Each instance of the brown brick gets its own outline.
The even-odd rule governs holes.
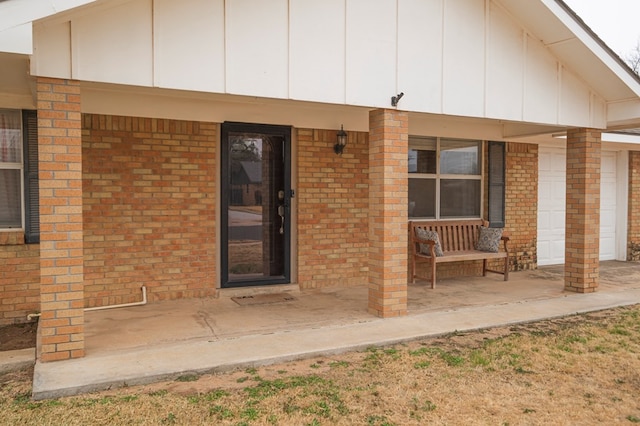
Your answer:
[[[592,129],[570,129],[567,133],[567,199],[565,251],[565,290],[584,293],[595,291],[599,284],[599,231],[600,217],[599,213],[600,205],[600,163],[601,147],[600,132]]]
[[[406,299],[407,289],[407,204],[408,114],[394,110],[373,110],[369,116],[369,224],[368,228],[369,250],[369,312],[382,317],[406,315],[407,309]]]
[[[628,195],[629,199],[628,210],[628,234],[627,238],[628,242],[627,261],[636,261],[640,260],[640,151],[629,151],[629,182]]]

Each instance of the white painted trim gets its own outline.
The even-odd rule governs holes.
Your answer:
[[[636,144],[640,145],[640,134],[634,135],[636,134],[630,134],[608,133],[603,133],[601,138],[602,142],[623,143],[632,144]]]

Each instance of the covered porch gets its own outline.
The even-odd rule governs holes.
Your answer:
[[[160,302],[143,306],[89,312],[85,313],[86,357],[62,363],[37,363],[34,380],[34,398],[45,398],[174,378],[182,374],[223,371],[320,355],[326,355],[445,334],[558,317],[640,303],[640,267],[639,263],[608,261],[600,264],[600,287],[598,293],[580,294],[564,290],[564,266],[541,267],[537,270],[514,272],[508,283],[496,276],[443,279],[435,290],[430,289],[428,283],[420,281],[408,287],[408,316],[384,320],[367,313],[367,286],[287,292],[288,298],[273,303],[239,304],[231,298],[259,295],[258,289],[232,293],[221,292],[221,297]],[[271,289],[271,295],[285,289]]]
[[[302,306],[308,295],[327,301],[335,319],[372,324],[382,318],[413,316],[424,308],[417,301],[434,301],[434,293],[417,296],[407,282],[407,233],[410,151],[418,151],[425,164],[419,195],[439,210],[414,217],[484,217],[501,197],[502,225],[513,240],[513,271],[536,269],[536,203],[539,138],[553,139],[548,143],[566,146],[566,266],[558,292],[594,293],[600,284],[598,266],[601,132],[638,126],[639,80],[577,18],[554,2],[447,2],[448,13],[434,13],[423,5],[389,1],[375,7],[361,2],[349,9],[320,2],[299,7],[252,2],[255,16],[224,6],[224,1],[208,2],[206,8],[167,2],[119,2],[106,0],[61,13],[42,10],[24,21],[15,14],[11,20],[34,29],[20,54],[2,54],[0,60],[12,74],[0,87],[2,107],[34,113],[33,164],[10,166],[31,172],[29,213],[20,198],[14,209],[39,229],[39,244],[25,248],[21,228],[10,232],[6,252],[22,254],[6,269],[17,289],[29,285],[30,307],[15,306],[10,315],[20,315],[37,305],[40,316],[40,362],[90,357],[96,342],[122,342],[131,326],[133,343],[164,341],[154,335],[154,309],[201,306],[185,316],[203,328],[192,332],[176,318],[175,325],[188,337],[233,336],[233,326],[241,334],[257,332],[242,314],[225,330],[225,303],[231,303],[225,288],[229,236],[226,175],[230,123],[287,127],[283,184],[270,189],[283,204],[272,210],[286,248],[275,257],[285,265],[280,282],[296,285],[298,300],[281,306]],[[84,308],[133,302],[142,283],[149,289],[149,306],[134,309],[150,315],[97,330],[94,321],[115,311],[85,312]],[[446,211],[442,197],[454,183],[473,190],[473,210]],[[505,147],[502,178],[490,181],[483,148],[491,141]],[[465,148],[475,143],[475,160],[461,153],[462,169],[435,167],[441,151],[460,149]],[[325,290],[327,284],[351,286],[358,310],[337,303],[342,290]],[[289,316],[268,304],[261,316],[274,319],[274,328],[292,326],[278,321]],[[348,146],[336,149],[337,130],[348,131]],[[476,52],[477,71],[468,74],[469,51]],[[628,243],[633,243],[640,226],[631,218]],[[326,29],[343,20],[332,39],[326,39]],[[278,25],[264,32],[261,24],[265,16]],[[633,197],[639,178],[630,176],[629,197]],[[502,197],[489,196],[491,186],[503,188]],[[456,190],[458,202],[472,198]],[[314,304],[299,309],[303,313],[315,310]],[[638,200],[631,200],[628,211],[633,212]],[[230,313],[250,309],[232,306]]]

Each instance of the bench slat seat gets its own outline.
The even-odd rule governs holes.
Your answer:
[[[503,235],[501,239],[505,249],[496,253],[477,250],[475,248],[480,232],[480,226],[488,227],[488,222],[481,219],[475,220],[447,220],[443,221],[429,220],[423,220],[409,221],[409,239],[411,243],[412,258],[410,275],[413,283],[415,283],[416,273],[416,260],[429,260],[431,267],[431,287],[435,288],[437,263],[454,262],[473,260],[483,260],[483,277],[487,271],[504,275],[504,280],[508,282],[508,261],[509,257],[508,246],[509,237]],[[435,241],[422,239],[416,236],[417,227],[428,231],[437,231],[443,253],[441,257],[435,255]],[[486,261],[491,259],[504,259],[504,266],[502,271],[488,269]],[[421,253],[420,244],[427,244],[430,254]]]

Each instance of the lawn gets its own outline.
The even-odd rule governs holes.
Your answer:
[[[468,333],[457,333],[437,338],[327,357],[322,357],[222,374],[181,376],[174,381],[38,402],[30,400],[30,371],[0,375],[0,423],[27,425],[49,424],[56,425],[188,425],[211,424],[247,425],[348,425],[479,424],[502,425],[538,424],[570,425],[601,424],[640,424],[640,305],[559,319]]]

